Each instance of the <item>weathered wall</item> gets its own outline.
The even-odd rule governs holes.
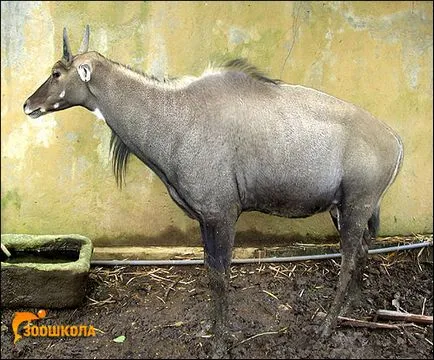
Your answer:
[[[243,56],[273,77],[319,89],[359,105],[386,122],[401,134],[405,148],[405,162],[398,179],[385,196],[382,208],[382,235],[432,232],[432,93],[433,89],[432,2],[118,2],[1,2],[1,229],[2,233],[80,233],[93,239],[96,245],[115,244],[162,244],[199,245],[198,224],[185,216],[169,197],[161,181],[134,157],[130,162],[126,188],[120,192],[116,187],[108,156],[110,132],[106,125],[84,109],[76,108],[32,120],[22,112],[23,101],[48,77],[52,64],[60,58],[63,25],[68,27],[72,49],[78,50],[85,24],[91,25],[90,48],[112,59],[159,76],[200,75],[210,62]],[[255,213],[241,215],[238,225],[239,240],[269,237],[275,240],[297,236],[325,237],[336,234],[327,213],[309,219],[291,220]]]

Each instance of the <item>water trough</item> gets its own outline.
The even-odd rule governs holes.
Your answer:
[[[17,234],[1,234],[1,242],[11,254],[8,258],[2,251],[1,256],[1,307],[7,307],[70,308],[80,306],[84,298],[93,248],[91,240],[81,235],[39,235]]]

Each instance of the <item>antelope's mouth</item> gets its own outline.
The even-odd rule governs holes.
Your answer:
[[[27,114],[29,116],[34,119],[39,117],[44,113],[41,110],[41,108],[39,108]]]

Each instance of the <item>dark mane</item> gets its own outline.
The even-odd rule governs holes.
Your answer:
[[[110,143],[110,151],[112,163],[112,167],[116,180],[117,185],[121,188],[125,182],[125,178],[128,158],[131,152],[122,140],[112,131]]]
[[[240,59],[236,59],[228,61],[223,64],[224,69],[234,70],[242,72],[254,79],[267,83],[271,83],[277,85],[282,83],[282,81],[278,79],[272,79],[263,74],[263,73],[254,66],[248,63],[247,60],[239,58]]]
[[[252,65],[245,59],[241,58],[231,60],[227,61],[220,67],[227,70],[239,71],[243,73],[256,80],[266,83],[270,83],[276,85],[284,83],[279,79],[272,79],[267,76],[256,67]],[[142,76],[146,79],[154,81],[158,83],[170,83],[170,82],[178,79],[178,77],[171,77],[157,78],[156,76],[148,74],[142,71],[127,65],[111,60],[109,60],[113,63],[124,68],[125,68]]]
[[[140,75],[149,80],[150,80],[162,83],[166,83],[178,79],[175,77],[169,77],[159,78],[153,75],[148,74],[142,71],[132,67],[130,65],[122,64],[118,62],[112,60],[108,60],[115,64],[119,66],[127,69],[135,73]]]

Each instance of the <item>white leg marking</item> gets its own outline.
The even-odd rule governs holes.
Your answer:
[[[65,94],[65,90],[63,90],[60,94],[59,96],[60,98],[64,98]]]
[[[59,107],[59,103],[55,103],[53,106],[54,109],[57,109]]]

